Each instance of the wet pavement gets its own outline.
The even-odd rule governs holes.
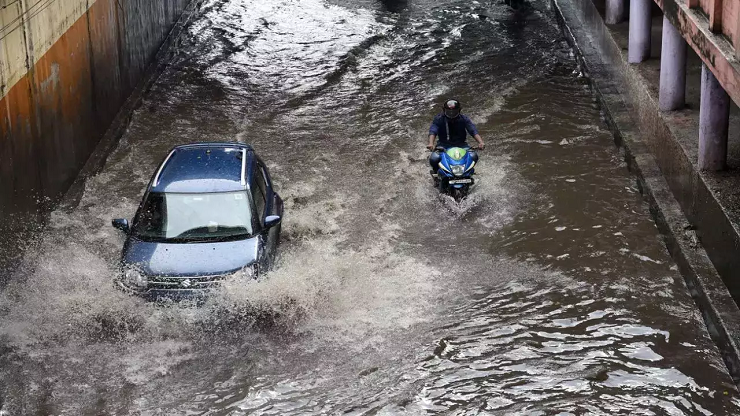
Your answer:
[[[103,171],[88,181],[78,208],[53,213],[47,231],[29,251],[0,298],[0,408],[8,414],[276,414],[336,413],[359,414],[732,414],[740,412],[734,386],[634,183],[545,0],[515,14],[504,5],[461,1],[351,2],[207,0],[182,38],[180,54],[153,87]],[[236,140],[253,144],[268,166],[286,205],[280,261],[266,280],[255,282],[231,281],[202,305],[152,305],[117,291],[111,284],[124,237],[110,226],[110,218],[132,217],[152,172],[174,144],[210,140]],[[436,194],[429,177],[424,147],[428,124],[442,100],[453,96],[462,101],[487,142],[472,195],[460,205]]]

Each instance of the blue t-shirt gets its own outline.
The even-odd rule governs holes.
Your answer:
[[[457,117],[453,119],[449,119],[443,114],[438,114],[433,120],[429,131],[429,135],[436,135],[438,139],[437,145],[442,147],[461,146],[466,145],[467,134],[473,136],[478,134],[478,130],[470,118],[465,115],[461,114]],[[448,139],[448,131],[450,136]]]

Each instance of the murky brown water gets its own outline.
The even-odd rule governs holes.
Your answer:
[[[51,225],[0,297],[0,389],[2,414],[295,414],[318,413],[379,414],[442,412],[454,414],[732,414],[740,412],[735,389],[636,189],[544,1],[535,2],[530,14],[515,16],[504,5],[459,1],[298,1],[208,0],[184,36],[179,57],[150,92],[104,171],[90,180],[78,209],[53,213]],[[280,264],[265,281],[248,285],[233,281],[204,305],[155,306],[117,292],[110,283],[124,238],[109,226],[111,217],[131,217],[153,170],[172,145],[193,141],[234,139],[252,143],[267,162],[287,204]],[[473,195],[460,206],[437,196],[426,173],[425,132],[439,102],[449,95],[460,99],[488,142]]]

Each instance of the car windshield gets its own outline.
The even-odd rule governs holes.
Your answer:
[[[204,193],[150,193],[134,226],[134,234],[141,238],[162,241],[185,242],[225,240],[251,236],[252,232],[251,209],[247,193],[243,191],[236,192]]]

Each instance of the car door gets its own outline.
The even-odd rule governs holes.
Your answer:
[[[266,215],[276,215],[282,217],[283,215],[282,202],[274,191],[272,185],[271,179],[268,168],[262,164],[261,170],[266,186],[265,191],[266,201]],[[269,241],[271,253],[274,256],[276,252],[280,237],[281,228],[281,224],[276,225],[269,230]]]
[[[272,215],[272,199],[271,191],[268,186],[267,171],[263,163],[259,160],[256,166],[254,182],[256,186],[254,187],[253,194],[257,208],[260,221],[260,224],[264,224],[265,219],[268,215]],[[267,230],[263,229],[262,234],[264,245],[265,260],[269,263],[273,259],[276,244],[277,226]]]

